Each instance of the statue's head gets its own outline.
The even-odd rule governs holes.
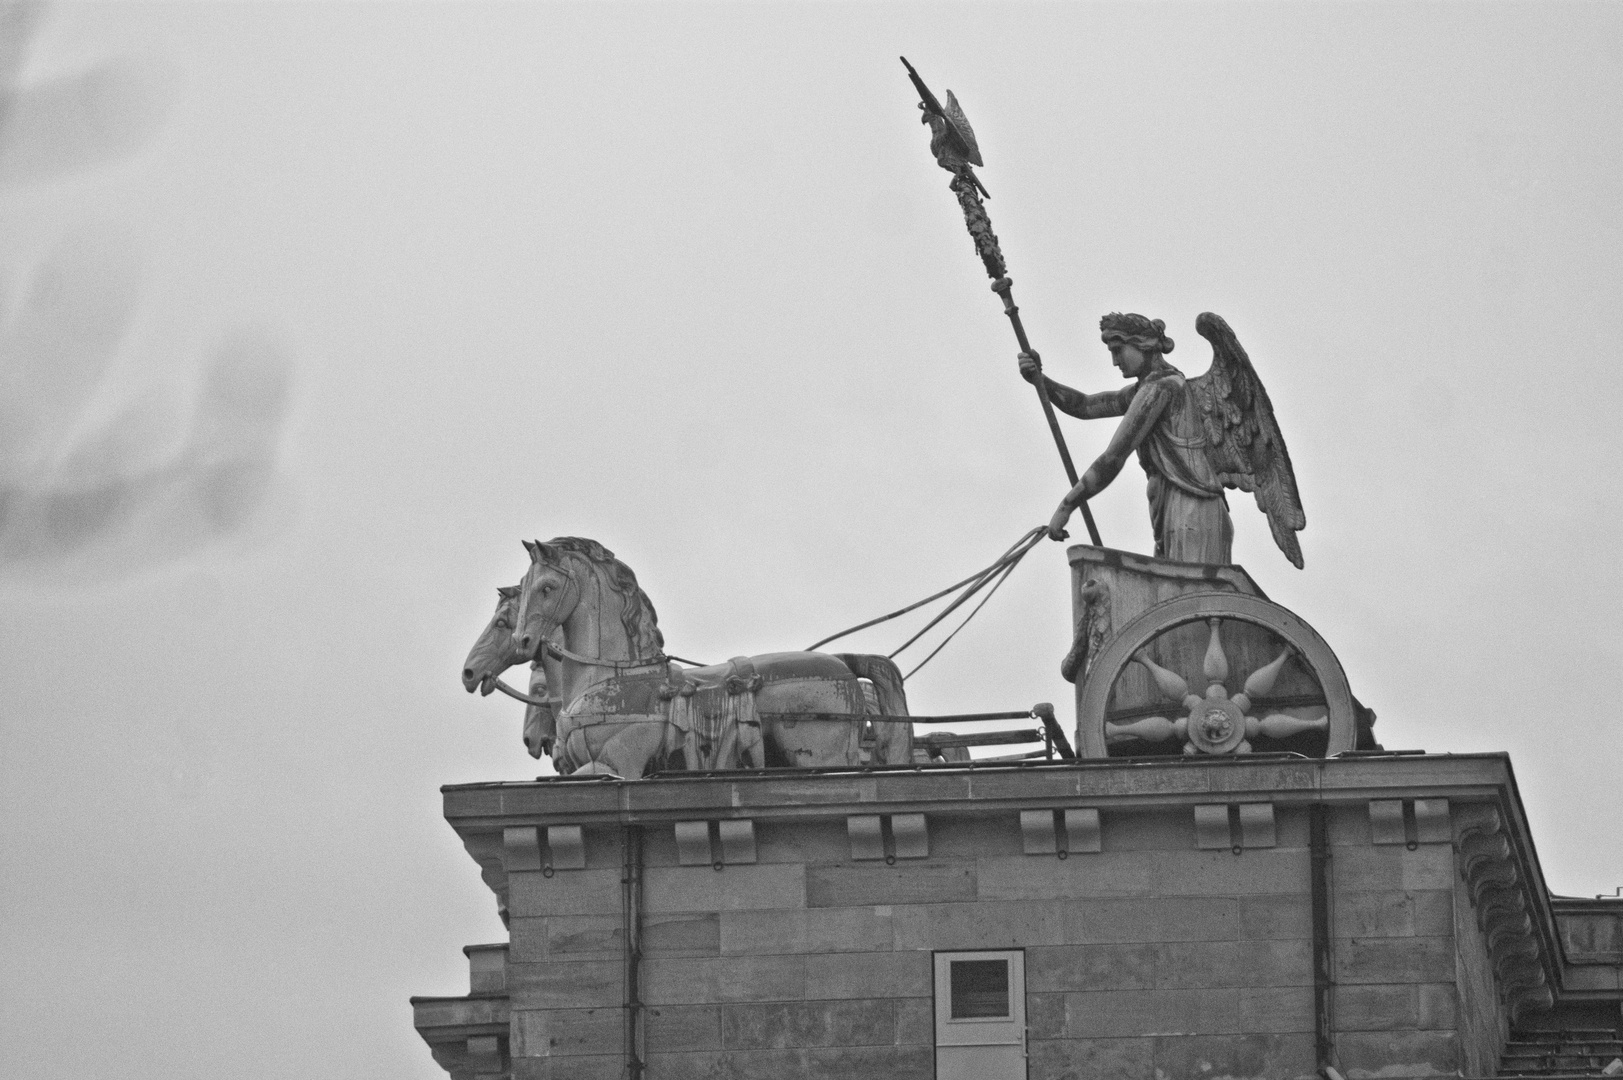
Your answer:
[[[1174,341],[1164,333],[1165,325],[1164,320],[1150,319],[1140,314],[1112,312],[1100,319],[1101,339],[1111,351],[1113,361],[1125,377],[1133,378],[1143,374],[1158,363],[1163,355],[1174,349]]]

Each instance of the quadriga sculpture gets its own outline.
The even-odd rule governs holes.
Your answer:
[[[636,778],[652,767],[714,768],[851,765],[860,761],[861,718],[869,711],[858,678],[869,678],[877,692],[879,715],[907,715],[900,673],[888,658],[861,654],[775,653],[733,659],[724,665],[685,667],[666,658],[654,608],[629,568],[595,540],[563,537],[524,545],[532,562],[513,599],[504,592],[495,615],[475,646],[462,673],[465,688],[489,690],[502,670],[522,662],[540,662],[545,680],[563,703],[556,716],[552,757],[560,773],[593,772]],[[911,724],[880,721],[873,756],[880,764],[912,761]],[[531,741],[527,721],[526,743],[535,755],[542,738]]]

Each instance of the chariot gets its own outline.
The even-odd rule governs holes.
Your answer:
[[[1354,701],[1340,662],[1321,636],[1300,617],[1270,600],[1242,567],[1179,562],[1089,545],[1070,547],[1075,638],[1062,670],[1076,686],[1078,756],[1085,758],[1280,751],[1325,758],[1370,744],[1371,715]]]

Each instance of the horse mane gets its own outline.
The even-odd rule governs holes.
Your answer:
[[[548,544],[586,560],[600,577],[606,580],[612,590],[622,598],[621,622],[635,651],[644,657],[663,650],[663,636],[657,625],[657,615],[651,602],[638,583],[634,571],[599,542],[585,538],[565,536],[552,539]]]

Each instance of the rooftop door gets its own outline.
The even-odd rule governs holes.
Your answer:
[[[935,994],[936,1080],[1025,1080],[1027,1073],[1023,950],[941,952],[934,954]]]

